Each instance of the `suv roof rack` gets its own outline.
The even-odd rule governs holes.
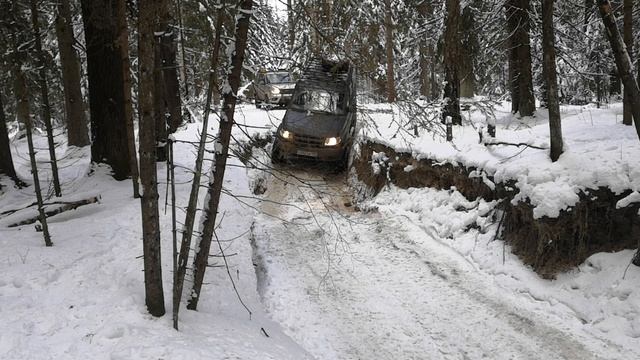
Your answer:
[[[307,64],[304,70],[300,81],[307,87],[317,88],[331,90],[340,90],[345,89],[352,72],[351,65],[348,61],[333,61],[321,58],[311,58]]]

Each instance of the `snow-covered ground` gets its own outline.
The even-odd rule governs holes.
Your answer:
[[[170,314],[155,319],[147,313],[144,303],[144,283],[142,269],[142,248],[139,200],[133,199],[131,181],[116,182],[110,177],[107,168],[100,166],[91,172],[88,149],[67,149],[63,147],[59,151],[64,200],[82,199],[97,195],[101,196],[101,202],[50,218],[49,225],[54,247],[45,248],[41,233],[34,232],[33,224],[12,229],[5,227],[10,223],[34,215],[34,211],[22,211],[0,218],[0,341],[0,359],[278,359],[304,359],[309,357],[303,349],[281,332],[280,327],[266,316],[256,291],[256,279],[251,257],[249,231],[253,217],[253,211],[227,196],[223,200],[224,221],[217,231],[230,262],[230,271],[243,301],[252,312],[251,317],[238,300],[219,257],[212,258],[213,267],[208,270],[198,312],[181,309],[180,333],[173,330],[171,320],[171,276],[172,272],[170,211],[161,211],[165,303]],[[33,187],[15,190],[7,179],[3,178],[3,193],[0,197],[0,212],[24,207],[34,202]],[[240,195],[249,195],[246,173],[237,159],[232,159],[225,185],[228,190]],[[16,140],[14,144],[18,171],[23,179],[30,179],[25,140]],[[178,169],[176,174],[178,203],[186,206],[190,185],[188,172]],[[176,146],[176,164],[191,168],[195,159],[192,146],[184,143]],[[200,124],[192,124],[179,133],[177,139],[192,141],[196,139]],[[161,201],[164,205],[166,166],[159,164]],[[39,137],[37,147],[45,148],[45,139]],[[42,151],[38,154],[42,162],[46,161],[47,152]],[[47,179],[47,174],[43,171],[40,179]]]
[[[28,210],[0,217],[0,359],[293,359],[471,359],[640,358],[640,269],[632,267],[624,274],[632,251],[593,255],[579,268],[552,281],[541,279],[494,239],[495,226],[491,219],[494,203],[470,202],[455,191],[390,188],[354,209],[344,175],[314,170],[295,169],[270,174],[258,169],[246,171],[235,157],[227,170],[226,190],[245,196],[239,199],[223,196],[221,224],[217,231],[230,264],[230,273],[252,316],[240,305],[220,257],[211,257],[214,266],[208,270],[198,312],[181,310],[180,333],[172,330],[170,315],[157,319],[145,313],[143,288],[140,209],[138,200],[132,199],[130,181],[114,182],[105,167],[90,168],[87,150],[60,148],[64,201],[100,195],[102,201],[49,219],[54,246],[48,249],[32,225],[7,229],[8,224],[34,214]],[[572,107],[563,110],[567,152],[556,165],[545,159],[545,151],[509,147],[487,150],[471,128],[456,129],[454,147],[427,134],[417,139],[384,138],[394,132],[391,114],[377,113],[373,118],[381,133],[363,127],[362,134],[416,154],[482,167],[497,179],[515,178],[543,215],[571,205],[571,195],[581,189],[609,185],[615,190],[639,190],[640,146],[633,129],[616,123],[617,106],[606,110]],[[544,145],[547,137],[543,112],[534,119],[519,120],[505,114],[498,119],[498,138]],[[284,111],[260,111],[248,105],[238,108],[237,122],[257,127],[237,128],[235,138],[274,130]],[[21,208],[33,202],[33,188],[14,189],[4,177],[0,211]],[[170,213],[162,213],[163,263],[167,309],[170,309],[171,265]],[[18,171],[25,180],[30,178],[24,140],[13,140]],[[176,148],[176,162],[183,167],[193,166],[193,146],[183,143]],[[187,204],[189,172],[178,170],[178,204]],[[193,123],[177,134],[177,139],[196,140],[199,126]],[[251,188],[261,180],[268,191],[259,199],[251,199]],[[268,161],[263,151],[254,151],[259,160]],[[166,168],[159,164],[160,182],[164,180]],[[165,185],[159,188],[163,202]],[[553,192],[553,198],[538,195]]]
[[[495,225],[490,225],[489,215],[494,203],[470,202],[457,192],[426,189],[400,190],[393,188],[363,206],[369,211],[360,212],[344,207],[344,181],[308,171],[296,171],[295,175],[308,181],[285,183],[273,177],[267,184],[269,198],[255,224],[256,262],[259,268],[259,289],[269,313],[285,327],[285,331],[319,359],[615,359],[640,357],[637,327],[638,296],[631,293],[640,276],[636,268],[623,280],[617,277],[625,264],[615,264],[622,256],[600,255],[592,257],[581,273],[568,274],[553,282],[540,279],[514,256],[507,253],[503,264],[503,244],[492,241]],[[463,230],[470,224],[478,224],[480,229]],[[282,201],[290,206],[273,206]]]

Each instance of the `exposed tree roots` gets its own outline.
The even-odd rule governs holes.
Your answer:
[[[359,181],[365,184],[373,194],[378,194],[389,182],[401,188],[416,187],[430,187],[440,189],[448,189],[454,187],[468,199],[473,200],[480,197],[486,200],[505,199],[500,205],[505,213],[501,235],[504,241],[512,246],[512,251],[544,278],[551,278],[556,274],[576,266],[594,253],[636,248],[640,232],[639,204],[633,204],[625,208],[616,209],[617,201],[628,195],[631,191],[616,195],[607,188],[601,188],[580,193],[580,201],[571,209],[561,212],[557,218],[541,218],[536,220],[533,216],[533,206],[527,203],[511,204],[511,200],[518,191],[514,184],[493,183],[493,179],[477,169],[438,163],[428,159],[417,160],[408,153],[397,153],[392,149],[378,143],[363,143],[353,164]],[[389,160],[377,167],[380,171],[375,174],[371,163],[379,161],[373,153],[384,153]]]

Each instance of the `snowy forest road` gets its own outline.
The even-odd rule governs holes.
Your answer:
[[[357,211],[351,207],[344,175],[327,175],[319,171],[293,170],[289,176],[269,176],[266,182],[267,192],[253,227],[254,257],[262,300],[273,319],[281,324],[287,333],[318,359],[579,359],[622,358],[624,352],[615,345],[573,329],[572,323],[579,321],[570,315],[564,317],[537,311],[538,307],[529,305],[534,300],[523,294],[511,294],[495,285],[490,277],[479,273],[470,262],[417,225],[401,217],[384,216],[375,210]],[[429,239],[419,244],[413,241],[419,237]]]

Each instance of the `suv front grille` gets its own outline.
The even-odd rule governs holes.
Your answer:
[[[324,146],[325,139],[318,137],[310,136],[295,134],[294,137],[294,143],[296,147],[301,148],[320,148]]]

